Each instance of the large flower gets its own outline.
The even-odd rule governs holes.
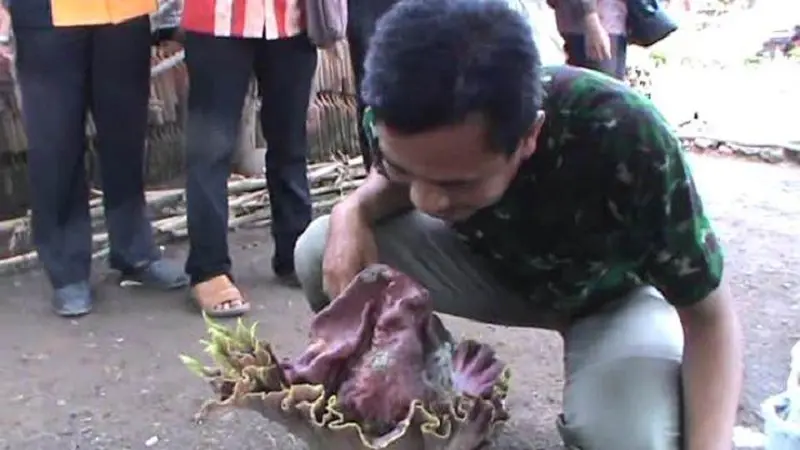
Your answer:
[[[282,424],[292,433],[304,440],[312,450],[394,449],[399,450],[475,450],[483,447],[509,417],[505,407],[509,373],[489,346],[467,339],[456,344],[434,312],[427,290],[402,273],[383,265],[374,265],[361,272],[349,287],[312,321],[308,348],[296,359],[279,362],[269,344],[255,338],[256,326],[247,327],[240,321],[234,331],[207,320],[210,337],[207,348],[218,366],[214,368],[204,367],[193,359],[183,356],[184,362],[197,373],[209,380],[217,396],[203,407],[202,415],[215,408],[232,407],[254,410],[271,420]]]

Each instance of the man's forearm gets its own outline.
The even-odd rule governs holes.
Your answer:
[[[687,450],[730,450],[732,443],[732,430],[735,422],[741,388],[743,371],[741,333],[738,319],[732,306],[727,288],[723,286],[702,303],[712,302],[728,304],[724,307],[720,307],[717,314],[690,314],[682,313],[685,333],[685,349],[683,369],[684,391],[686,420],[685,439]]]
[[[410,200],[408,186],[393,183],[373,168],[367,177],[364,183],[340,203],[342,208],[356,208],[370,223],[374,223],[384,218],[412,209],[413,205]]]

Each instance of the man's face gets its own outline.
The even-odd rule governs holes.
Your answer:
[[[516,174],[521,163],[535,152],[535,142],[544,116],[540,114],[527,136],[521,141],[515,152],[511,155],[489,147],[490,142],[484,120],[478,115],[471,116],[462,123],[412,135],[393,132],[390,128],[379,122],[376,125],[385,172],[392,181],[409,185],[412,202],[418,210],[448,222],[462,221],[479,210],[499,200]]]

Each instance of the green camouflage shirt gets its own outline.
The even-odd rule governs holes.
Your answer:
[[[569,317],[582,316],[622,297],[636,286],[655,285],[675,307],[687,306],[703,299],[719,285],[723,268],[723,255],[695,187],[682,147],[665,119],[647,99],[617,81],[595,72],[563,66],[545,68],[543,78],[546,94],[544,106],[546,117],[535,154],[524,164],[501,200],[453,227],[471,250],[485,259],[496,276],[514,290],[525,294],[538,308]],[[369,114],[364,123],[372,132]]]

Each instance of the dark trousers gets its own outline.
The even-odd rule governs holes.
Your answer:
[[[584,36],[580,34],[563,34],[564,46],[567,57],[567,64],[597,71],[621,80],[625,80],[626,70],[626,64],[627,42],[626,37],[622,35],[610,35],[612,59],[598,62],[593,60],[588,57],[585,51],[585,43]]]
[[[360,90],[364,75],[364,65],[369,41],[374,31],[377,20],[395,4],[398,0],[348,0],[348,21],[347,38],[357,95],[357,113],[360,150],[364,160],[365,167],[370,167],[372,162],[372,156],[365,130],[363,126],[363,115],[365,107]]]
[[[294,272],[293,254],[295,242],[310,222],[312,210],[307,174],[307,146],[306,123],[310,91],[317,63],[317,51],[305,35],[279,40],[224,38],[188,32],[185,41],[186,61],[190,80],[189,107],[186,140],[188,225],[190,249],[186,270],[195,284],[221,274],[230,274],[231,264],[227,241],[228,206],[227,183],[237,142],[244,101],[252,75],[256,76],[262,101],[260,115],[261,123],[268,146],[265,163],[272,218],[272,232],[275,244],[273,268],[277,274]]]
[[[372,163],[372,155],[370,146],[363,123],[365,105],[360,94],[360,88],[363,78],[364,70],[363,66],[368,42],[368,39],[364,39],[361,35],[349,29],[347,35],[347,39],[356,89],[357,125],[359,144],[359,148],[365,167],[370,167]]]
[[[28,164],[34,241],[41,261],[55,288],[89,279],[92,251],[91,223],[88,206],[89,188],[84,162],[86,143],[86,111],[92,112],[97,132],[96,140],[104,194],[103,198],[111,251],[110,262],[113,268],[124,271],[145,264],[158,256],[146,213],[143,176],[150,82],[150,30],[148,17],[144,16],[118,25],[56,28],[16,28],[17,68],[22,97],[23,118],[28,139]]]

